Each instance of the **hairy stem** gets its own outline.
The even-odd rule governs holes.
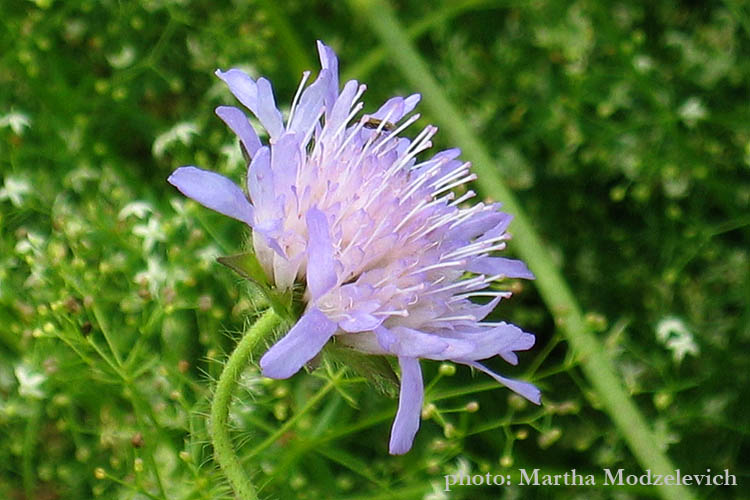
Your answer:
[[[536,276],[536,286],[581,364],[582,369],[597,395],[603,407],[618,429],[633,454],[644,468],[659,474],[673,473],[675,469],[667,456],[660,448],[657,440],[640,411],[627,394],[603,345],[590,329],[572,292],[554,263],[548,251],[514,196],[498,175],[497,165],[433,77],[426,63],[415,48],[387,0],[348,0],[351,8],[362,15],[390,53],[392,60],[411,84],[422,92],[425,105],[436,120],[454,139],[474,165],[474,169],[479,175],[478,183],[485,193],[503,202],[504,208],[515,216],[512,228],[516,250]],[[658,491],[665,500],[687,500],[693,498],[690,490],[683,486],[661,486]]]
[[[272,309],[268,309],[253,325],[247,333],[241,339],[227,361],[219,378],[214,397],[211,405],[209,431],[213,442],[215,458],[232,486],[237,498],[244,500],[257,500],[256,488],[248,478],[249,474],[243,470],[240,460],[234,450],[230,436],[227,420],[233,391],[236,387],[238,378],[246,366],[251,355],[258,342],[269,335],[281,322],[281,317],[275,313]]]

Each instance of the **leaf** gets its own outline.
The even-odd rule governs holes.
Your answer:
[[[235,255],[218,257],[216,261],[230,268],[244,278],[254,283],[261,291],[268,301],[271,306],[279,315],[288,320],[293,322],[296,318],[292,311],[292,293],[280,293],[272,287],[261,265],[254,252],[247,252]]]
[[[268,287],[268,280],[263,269],[254,252],[247,252],[235,255],[218,257],[217,261],[235,271],[243,277],[252,281],[263,287]]]
[[[324,350],[325,354],[333,361],[345,365],[361,376],[365,378],[380,392],[390,397],[396,397],[399,389],[399,381],[397,376],[392,367],[385,356],[365,354],[347,347],[343,347],[329,341]]]

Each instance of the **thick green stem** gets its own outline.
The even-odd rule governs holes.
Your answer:
[[[254,500],[258,499],[255,487],[248,478],[249,474],[243,470],[241,463],[233,447],[227,422],[232,395],[238,378],[247,365],[249,359],[259,341],[267,337],[281,322],[281,318],[272,309],[268,309],[255,323],[239,342],[227,361],[219,378],[211,408],[209,429],[213,443],[215,458],[229,481],[238,499],[245,500]]]
[[[385,0],[349,0],[350,7],[364,17],[390,52],[393,62],[416,89],[422,92],[424,103],[434,117],[462,149],[466,157],[472,161],[479,176],[478,183],[485,193],[503,202],[504,208],[515,216],[512,228],[515,249],[536,275],[536,286],[566,338],[580,361],[582,369],[602,404],[635,456],[644,468],[658,474],[674,473],[674,467],[663,451],[634,402],[629,398],[603,345],[587,325],[573,294],[513,194],[504,184],[497,172],[497,162],[490,156],[456,108],[448,99],[394,14],[390,3]],[[660,486],[661,498],[672,500],[687,500],[693,498],[690,490],[682,486]]]

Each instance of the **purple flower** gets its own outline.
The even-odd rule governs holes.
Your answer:
[[[419,427],[424,387],[418,359],[449,360],[478,369],[532,402],[540,404],[540,390],[528,383],[504,378],[477,362],[498,355],[512,365],[518,362],[515,352],[530,349],[536,338],[510,323],[482,321],[509,292],[492,289],[491,284],[504,278],[534,278],[523,262],[492,255],[505,247],[511,215],[499,211],[499,204],[463,204],[475,195],[470,190],[457,197],[453,189],[474,179],[469,163],[462,162],[456,149],[442,151],[423,161],[416,158],[430,146],[437,127],[428,126],[412,140],[399,134],[420,116],[405,118],[419,102],[419,95],[391,98],[372,114],[353,120],[363,107],[359,100],[366,86],[350,80],[339,90],[337,57],[330,48],[318,42],[322,69],[314,83],[305,87],[310,72],[305,73],[286,122],[276,106],[270,82],[263,78],[255,80],[237,69],[216,72],[240,102],[254,114],[268,133],[268,145],[263,144],[241,109],[222,106],[215,111],[237,135],[251,159],[247,176],[248,197],[235,183],[218,174],[191,166],[178,168],[168,180],[183,193],[207,207],[246,223],[252,228],[254,251],[268,278],[279,290],[290,290],[295,283],[305,283],[305,309],[298,323],[259,360],[264,376],[288,379],[310,360],[334,337],[338,343],[366,353],[397,356],[401,371],[401,388],[398,411],[391,432],[390,453],[407,453]],[[473,297],[489,297],[487,304],[474,303]]]

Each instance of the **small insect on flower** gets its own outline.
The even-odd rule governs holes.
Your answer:
[[[395,130],[395,126],[393,123],[370,117],[363,124],[364,128],[371,129],[381,129],[388,132]]]
[[[255,80],[238,69],[216,72],[243,106],[253,112],[269,135],[268,145],[263,144],[242,109],[220,105],[215,112],[237,134],[249,161],[247,184],[248,196],[232,181],[216,173],[189,166],[178,168],[168,180],[184,194],[209,208],[246,223],[252,230],[253,253],[224,260],[276,294],[302,288],[298,310],[303,312],[291,330],[262,356],[260,364],[264,376],[281,379],[291,377],[330,343],[367,354],[397,357],[401,374],[399,404],[388,447],[393,455],[408,452],[419,427],[424,389],[419,359],[451,361],[480,370],[530,401],[540,404],[540,391],[529,383],[501,377],[478,361],[499,356],[512,365],[518,362],[516,352],[532,348],[536,338],[510,323],[484,321],[502,299],[510,298],[511,292],[492,287],[503,278],[534,278],[523,262],[494,255],[505,248],[511,216],[499,210],[500,204],[464,204],[476,194],[465,188],[460,194],[454,190],[476,178],[457,149],[444,150],[427,159],[417,159],[430,145],[437,128],[429,125],[412,139],[399,135],[420,116],[410,114],[420,99],[420,95],[390,98],[375,112],[357,121],[365,86],[352,80],[339,89],[337,58],[331,48],[318,43],[322,69],[314,82],[306,87],[310,73],[306,71],[285,122],[276,105],[270,81],[262,78]]]

